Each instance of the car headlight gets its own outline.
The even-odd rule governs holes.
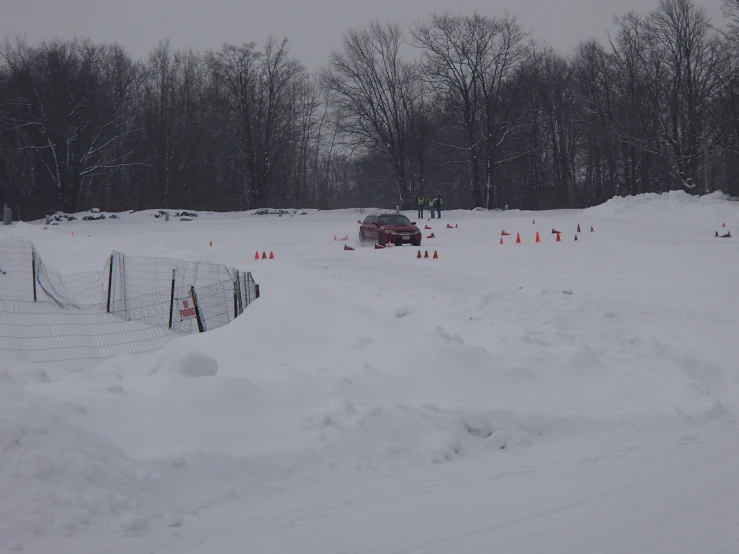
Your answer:
[[[384,232],[388,234],[395,235],[399,234],[396,231],[392,230],[385,230]]]
[[[414,232],[414,234],[421,234],[421,231],[418,229],[417,228]]]

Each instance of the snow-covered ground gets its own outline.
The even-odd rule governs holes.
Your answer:
[[[416,248],[375,249],[358,246],[358,211],[298,212],[293,215],[202,214],[190,221],[168,221],[144,211],[101,221],[64,221],[45,230],[43,222],[0,227],[0,237],[32,240],[46,263],[66,273],[100,269],[111,251],[217,262],[253,272],[263,295],[236,321],[218,330],[176,340],[154,355],[113,359],[85,372],[70,374],[53,367],[0,361],[0,550],[39,553],[412,553],[734,553],[739,547],[739,345],[739,239],[716,239],[713,234],[739,228],[739,204],[716,195],[700,199],[673,193],[618,200],[585,211],[525,212],[450,212],[427,223],[436,235],[421,246],[440,259],[416,259]],[[254,251],[274,252],[276,260],[254,260]],[[353,251],[334,239],[348,234]],[[501,230],[512,233],[500,246]],[[559,244],[551,228],[563,231]]]

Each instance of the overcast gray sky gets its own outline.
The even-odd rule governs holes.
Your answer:
[[[341,47],[342,34],[347,27],[363,25],[376,18],[408,24],[435,12],[496,14],[508,10],[537,38],[548,42],[562,53],[568,53],[582,38],[595,37],[604,40],[613,15],[633,9],[645,12],[657,5],[658,0],[116,0],[0,0],[0,39],[24,35],[33,42],[46,38],[88,37],[97,42],[115,42],[123,46],[136,58],[144,58],[161,38],[169,38],[175,48],[187,47],[197,50],[215,49],[226,43],[260,42],[270,33],[289,39],[292,54],[314,70],[325,64],[330,52]],[[720,17],[720,0],[698,0],[716,20]]]

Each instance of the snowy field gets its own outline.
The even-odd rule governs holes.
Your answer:
[[[545,212],[450,212],[428,223],[435,235],[421,246],[440,259],[417,259],[413,247],[379,250],[359,246],[357,219],[366,215],[353,210],[286,215],[204,214],[189,222],[153,218],[152,212],[124,213],[118,220],[62,222],[45,230],[43,221],[0,228],[0,238],[31,240],[47,264],[67,273],[100,269],[111,251],[220,263],[253,272],[263,295],[237,321],[212,332],[178,339],[154,355],[114,359],[76,375],[50,367],[0,361],[0,550],[49,554],[210,553],[392,554],[411,553],[627,554],[739,553],[739,238],[714,238],[715,232],[739,231],[739,204],[715,195],[701,199],[673,194],[616,200],[589,210]],[[275,252],[275,260],[253,260],[255,251]],[[513,234],[499,244],[502,229]],[[563,231],[559,244],[551,228]]]

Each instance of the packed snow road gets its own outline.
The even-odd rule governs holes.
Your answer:
[[[732,552],[739,543],[734,515],[739,507],[739,447],[737,358],[739,246],[713,234],[739,225],[738,205],[716,195],[701,199],[675,194],[616,200],[591,210],[532,213],[449,212],[440,220],[424,221],[435,235],[421,246],[440,259],[416,259],[417,249],[359,247],[356,210],[275,216],[201,214],[194,222],[163,221],[146,212],[122,215],[119,220],[65,222],[45,230],[37,223],[3,228],[0,237],[32,240],[47,263],[65,272],[99,269],[110,250],[218,262],[253,272],[263,296],[232,324],[205,334],[179,339],[154,356],[116,358],[83,373],[2,362],[0,385],[0,547],[36,552],[328,552],[332,553],[489,552],[648,552],[653,553]],[[274,252],[275,260],[254,260],[254,252]]]

